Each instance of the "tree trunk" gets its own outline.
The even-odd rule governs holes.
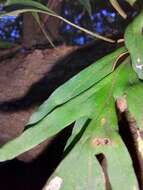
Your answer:
[[[38,24],[34,18],[31,13],[25,13],[23,17],[23,46],[26,48],[31,48],[31,47],[36,45],[47,44],[48,42],[47,38],[45,36],[41,30]],[[42,28],[44,28],[51,40],[54,41],[58,39],[59,39],[59,34],[60,20],[51,16],[43,14],[40,14]],[[63,0],[50,0],[47,2],[48,1],[44,1],[44,4],[48,4],[48,7],[60,15],[61,13],[62,4]]]

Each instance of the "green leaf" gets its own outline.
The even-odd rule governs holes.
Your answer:
[[[126,0],[129,4],[133,6],[134,4],[137,0]]]
[[[29,122],[28,125],[34,124],[43,118],[58,106],[62,105],[63,104],[77,96],[92,86],[97,83],[105,77],[112,72],[113,65],[114,63],[117,59],[119,55],[126,51],[125,47],[118,49],[114,52],[110,54],[99,60],[90,66],[88,67],[72,78],[67,82],[61,86],[50,96],[48,100],[45,101],[31,117]]]
[[[61,178],[63,182],[61,188],[63,190],[69,189],[70,190],[76,189],[80,190],[84,189],[93,190],[93,189],[100,190],[105,189],[105,177],[101,168],[101,167],[96,159],[95,155],[103,154],[105,156],[107,164],[107,171],[110,182],[112,189],[120,190],[122,185],[122,190],[131,189],[138,189],[137,180],[132,166],[132,162],[127,150],[124,145],[117,131],[118,130],[117,125],[114,106],[113,101],[111,106],[109,110],[105,109],[102,114],[102,112],[98,119],[91,122],[81,139],[78,143],[72,150],[64,159],[58,167],[50,179],[49,182],[57,177]],[[104,126],[102,125],[103,119],[107,122]],[[104,141],[108,141],[108,143],[104,145]]]
[[[53,15],[55,15],[55,13],[46,6],[38,2],[30,0],[10,0],[12,1],[7,1],[7,2],[4,7],[4,12],[3,10],[0,14],[0,18],[1,17],[5,15],[16,15],[16,16],[22,13],[27,12],[37,12]]]
[[[143,48],[143,37],[142,33],[143,27],[143,11],[130,23],[125,32],[125,43],[128,50],[131,56],[133,69],[134,69],[140,79],[143,79],[143,52],[142,54]]]
[[[80,95],[68,102],[63,105],[60,106],[53,111],[37,124],[28,129],[23,132],[21,136],[18,137],[12,141],[4,145],[2,149],[0,149],[0,161],[7,159],[11,159],[20,154],[30,149],[39,144],[48,138],[59,132],[60,130],[69,125],[81,117],[86,117],[84,116],[90,117],[91,114],[94,106],[95,98],[96,97],[92,96],[98,89],[102,88],[103,84],[109,82],[106,80],[102,82],[104,83],[97,86],[99,87],[93,87],[87,91],[86,91]]]
[[[128,88],[126,92],[127,98],[128,108],[131,114],[135,119],[139,128],[142,129],[143,129],[143,108],[142,104],[143,98],[143,84],[141,81],[140,83],[136,83],[138,84],[132,86]]]
[[[125,76],[122,72],[116,73],[113,78],[114,82],[113,81],[109,83],[100,91],[96,95],[96,107],[95,111],[92,116],[92,121],[88,123],[88,126],[82,132],[83,134],[76,145],[77,146],[72,146],[71,152],[70,152],[64,156],[63,160],[49,180],[48,188],[49,186],[49,189],[52,181],[53,183],[56,178],[61,179],[62,183],[60,189],[64,190],[68,189],[71,190],[76,189],[80,190],[84,189],[93,190],[93,189],[100,190],[105,189],[105,177],[108,173],[108,176],[112,189],[120,190],[122,185],[122,190],[131,189],[138,189],[138,185],[137,181],[129,154],[118,132],[118,125],[115,107],[115,101],[113,97],[113,93],[117,90],[123,92],[121,88],[124,82],[124,88],[127,81],[125,83]],[[107,168],[106,169],[107,174],[103,173],[102,169],[96,158],[96,156],[101,154],[105,156]],[[81,133],[80,129],[86,118],[82,118],[78,122],[76,128],[74,132],[75,142],[78,134]],[[74,139],[72,142],[70,138],[71,145],[74,141]],[[119,77],[123,76],[124,80]],[[119,86],[115,83],[118,81]]]
[[[79,1],[85,8],[88,12],[90,16],[92,14],[92,10],[90,0],[79,0]]]
[[[8,5],[4,8],[9,9],[9,12],[12,11],[20,9],[34,9],[41,10],[45,11],[52,12],[49,8],[41,3],[31,0],[19,0],[21,1],[17,0],[12,0],[8,1],[6,5]]]
[[[62,180],[61,188],[58,189],[67,190],[82,190],[86,189],[91,190],[95,189],[98,190],[105,190],[105,183],[101,166],[100,165],[96,159],[93,151],[85,144],[86,145],[80,143],[75,146],[74,150],[71,151],[70,155],[67,156],[51,178],[50,181],[49,185],[47,187],[51,188],[51,184],[50,186],[51,180],[53,183],[56,178],[58,178]]]
[[[0,161],[9,160],[15,157],[24,152],[29,150],[42,142],[48,138],[56,134],[61,130],[72,123],[78,119],[82,117],[86,117],[90,119],[93,118],[93,114],[98,116],[98,105],[97,98],[99,95],[98,102],[100,99],[102,103],[105,97],[107,101],[107,106],[110,102],[107,96],[117,97],[122,95],[127,87],[134,84],[136,81],[136,76],[132,69],[130,65],[129,61],[131,60],[127,59],[124,64],[123,64],[116,69],[115,72],[106,77],[98,83],[94,85],[87,90],[72,99],[64,104],[58,107],[50,113],[38,123],[28,129],[24,131],[22,135],[4,145],[0,150]],[[109,92],[105,94],[105,88]],[[100,92],[102,95],[99,96]]]
[[[107,41],[113,43],[116,41],[105,37],[93,32],[86,29],[73,23],[61,16],[56,14],[56,13],[48,8],[42,4],[31,0],[20,0],[22,1],[17,0],[13,0],[13,1],[8,3],[6,7],[5,5],[5,11],[1,13],[0,12],[0,17],[4,16],[5,15],[17,15],[21,13],[30,12],[35,12],[47,14],[51,16],[55,17],[69,24],[74,27],[91,36],[95,38],[101,39],[105,41]]]
[[[85,129],[88,124],[90,120],[90,119],[86,117],[81,117],[83,118],[79,118],[75,123],[73,128],[72,133],[69,139],[68,140],[67,144],[66,142],[65,150],[67,147],[68,150],[67,150],[64,152],[68,151],[71,146],[71,145],[77,143],[74,141],[78,141],[80,137],[80,136],[77,135],[80,134],[80,130],[82,133],[83,129],[84,131]]]

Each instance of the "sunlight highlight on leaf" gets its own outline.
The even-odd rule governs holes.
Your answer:
[[[130,23],[125,32],[125,44],[131,56],[133,69],[134,69],[137,74],[139,78],[143,80],[143,55],[142,51],[143,43],[143,37],[142,33],[143,25],[143,11],[141,11],[141,13]]]

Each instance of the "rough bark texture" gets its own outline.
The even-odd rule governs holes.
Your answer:
[[[49,77],[51,77],[51,82],[46,81],[46,76],[48,78],[48,73],[56,62],[63,58],[63,56],[71,52],[76,48],[70,47],[66,47],[62,46],[54,50],[50,49],[46,50],[35,50],[28,53],[21,53],[23,54],[18,53],[14,58],[5,60],[6,61],[1,62],[0,67],[0,126],[0,143],[4,143],[4,142],[13,138],[21,133],[29,117],[37,105],[48,96],[56,84],[54,80],[54,75]],[[36,83],[45,77],[45,78],[41,84]],[[38,85],[34,90],[33,84]],[[37,154],[37,151],[34,151],[34,155]],[[39,90],[37,89],[39,85]],[[58,75],[58,73],[55,74]]]

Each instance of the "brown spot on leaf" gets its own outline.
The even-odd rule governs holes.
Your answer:
[[[107,138],[96,138],[92,139],[92,144],[94,147],[99,146],[111,145],[111,140]]]

